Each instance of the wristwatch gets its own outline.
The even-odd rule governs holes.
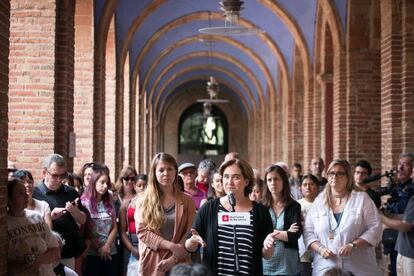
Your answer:
[[[36,260],[36,255],[34,254],[27,254],[24,256],[24,260],[26,267],[30,267]]]
[[[357,245],[355,241],[354,240],[351,244],[351,245],[353,249],[357,249]]]

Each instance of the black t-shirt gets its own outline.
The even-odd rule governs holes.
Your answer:
[[[61,254],[61,258],[70,258],[79,256],[85,248],[85,245],[78,226],[76,222],[69,212],[59,218],[54,220],[53,221],[53,230],[59,233],[64,240],[64,245]],[[63,185],[56,191],[49,190],[46,186],[43,181],[34,188],[33,194],[33,198],[46,201],[49,205],[52,212],[54,208],[63,208],[66,206],[66,202],[72,202],[80,196],[74,188],[66,185]],[[78,206],[82,211],[86,211],[81,205],[79,200]]]

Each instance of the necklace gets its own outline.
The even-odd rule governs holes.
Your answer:
[[[342,199],[346,197],[347,197],[347,193],[345,193],[341,195],[333,195],[335,198],[335,206],[340,206],[342,203]]]
[[[339,215],[337,220],[337,224],[335,228],[333,229],[332,229],[330,217],[330,215],[328,212],[328,225],[329,223],[328,238],[331,240],[333,240],[335,233],[335,232],[338,228],[340,224],[342,217],[343,214],[345,210],[346,206],[348,202],[348,196],[346,195],[346,198],[345,206],[342,210],[341,212],[337,213]],[[345,195],[344,195],[340,197],[339,198],[340,201]],[[341,205],[339,204],[341,203],[337,204],[335,205],[337,206]],[[332,213],[335,214],[333,211],[333,209],[332,208]]]

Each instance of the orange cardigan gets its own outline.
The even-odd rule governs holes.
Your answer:
[[[141,221],[141,217],[140,210],[136,209],[136,226],[139,243],[140,275],[147,276],[163,276],[165,273],[156,270],[157,264],[161,261],[169,258],[173,254],[168,250],[160,249],[158,248],[160,244],[164,239],[160,231],[159,230],[155,231],[147,229],[146,224]],[[183,244],[187,238],[195,216],[195,206],[193,198],[181,192],[178,192],[176,197],[175,206],[175,224],[173,237],[171,241],[178,244],[179,243]],[[184,259],[180,259],[178,263],[187,263],[192,261],[189,255]]]

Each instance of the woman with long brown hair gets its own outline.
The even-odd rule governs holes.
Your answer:
[[[300,273],[300,266],[298,240],[302,234],[301,211],[300,205],[291,197],[289,180],[284,169],[277,165],[271,165],[266,169],[264,178],[266,183],[264,186],[263,203],[268,209],[271,216],[274,230],[277,231],[276,240],[274,244],[274,252],[270,260],[265,260],[263,264],[264,275],[296,275]]]
[[[163,275],[178,263],[186,262],[190,262],[190,256],[184,247],[184,243],[186,236],[190,229],[195,213],[195,207],[193,199],[179,190],[178,183],[178,168],[176,160],[170,155],[166,153],[159,153],[155,155],[150,168],[148,181],[146,189],[138,199],[135,217],[136,225],[136,229],[139,241],[140,275]]]

